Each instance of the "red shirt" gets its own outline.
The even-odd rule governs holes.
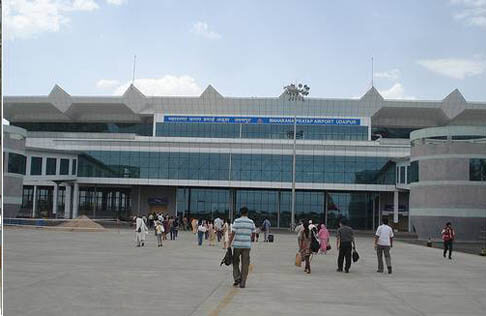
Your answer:
[[[445,241],[454,240],[455,236],[455,233],[453,229],[449,227],[447,227],[442,230],[442,239]]]

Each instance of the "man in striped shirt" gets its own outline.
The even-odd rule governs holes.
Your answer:
[[[252,234],[256,229],[254,222],[248,218],[248,210],[245,206],[240,209],[241,216],[235,220],[232,226],[232,231],[229,242],[230,247],[232,245],[234,249],[233,254],[233,268],[234,286],[238,286],[245,289],[250,261],[251,237]],[[240,269],[240,256],[241,258],[241,272]]]

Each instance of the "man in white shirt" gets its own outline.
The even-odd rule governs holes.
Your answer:
[[[217,238],[218,242],[220,242],[222,237],[222,230],[224,222],[223,221],[221,218],[217,217],[214,221],[214,226],[216,230]]]
[[[393,245],[393,238],[394,236],[392,228],[388,224],[388,219],[383,217],[383,224],[378,227],[375,236],[375,248],[377,252],[378,264],[378,268],[377,272],[382,274],[384,269],[383,264],[383,252],[384,254],[389,275],[392,273],[392,267],[391,262],[390,249]]]

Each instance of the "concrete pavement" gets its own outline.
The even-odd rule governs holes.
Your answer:
[[[452,261],[442,258],[441,250],[397,242],[392,251],[394,274],[376,274],[376,260],[370,239],[360,237],[357,241],[361,260],[353,265],[349,274],[336,273],[336,252],[334,248],[329,255],[315,256],[312,262],[312,274],[308,275],[293,265],[297,244],[293,235],[277,233],[275,244],[258,243],[252,250],[251,257],[253,269],[250,273],[246,289],[232,288],[231,268],[218,265],[225,252],[219,247],[197,246],[194,235],[182,231],[179,241],[165,241],[163,248],[157,248],[154,235],[149,234],[145,248],[134,247],[134,232],[125,230],[91,233],[15,229],[5,228],[5,245],[5,315],[233,315],[366,315],[483,315],[486,308],[486,258],[457,252]],[[335,238],[331,243],[335,249]]]

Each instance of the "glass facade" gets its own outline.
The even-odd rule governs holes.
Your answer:
[[[123,178],[139,178],[203,180],[260,181],[273,182],[292,182],[292,155],[249,154],[164,152],[116,151],[91,151],[79,156],[79,177]],[[395,165],[388,158],[378,157],[343,156],[315,156],[297,155],[296,160],[296,181],[308,183],[376,184],[395,184]]]
[[[33,123],[29,122],[14,122],[13,125],[23,128],[29,131],[50,132],[75,132],[77,133],[82,132],[89,133],[87,132],[96,133],[133,133],[142,136],[152,136],[153,130],[153,125],[151,122],[147,123],[74,123],[38,122]]]
[[[177,214],[190,217],[195,217],[199,219],[205,219],[209,220],[214,219],[217,217],[224,218],[230,218],[230,190],[226,189],[220,189],[178,188],[176,193],[177,201]]]
[[[60,175],[68,175],[69,173],[69,159],[60,159]]]
[[[348,220],[348,224],[355,229],[362,230],[368,230],[373,229],[373,193],[365,192],[329,192],[327,195],[327,226],[332,229],[338,228],[338,223],[340,218],[344,217]]]
[[[30,174],[33,175],[42,175],[42,164],[43,160],[42,157],[31,157],[31,167]]]
[[[254,221],[256,226],[261,226],[261,225],[265,218],[268,218],[273,226],[277,226],[278,214],[278,191],[256,190],[236,190],[236,211],[235,218],[240,216],[238,211],[245,206],[249,209],[249,217]]]
[[[131,206],[130,189],[124,188],[85,187],[80,187],[79,196],[79,215],[85,215],[91,218],[122,218],[126,219],[130,216]]]
[[[46,175],[56,175],[57,159],[55,158],[47,158],[46,165]]]
[[[26,171],[26,156],[10,152],[8,154],[8,169],[7,169],[9,173],[13,173],[18,174],[25,175]]]
[[[249,215],[258,227],[266,217],[271,221],[272,227],[280,227],[285,228],[290,227],[291,221],[292,193],[288,190],[280,190],[210,189],[188,188],[177,188],[177,214],[199,219],[230,218],[234,219],[239,216],[239,209],[245,205],[249,210]],[[316,224],[327,222],[327,226],[333,229],[337,228],[338,220],[342,217],[346,217],[353,228],[367,230],[373,229],[373,201],[378,195],[374,192],[337,192],[315,191],[296,191],[295,213],[296,223],[300,220],[311,220]]]
[[[486,159],[470,159],[470,164],[469,162],[470,170],[470,181],[486,181]]]
[[[294,135],[294,125],[264,124],[236,124],[214,123],[156,123],[156,136],[169,137],[194,137],[217,138],[283,139],[293,139]],[[317,140],[368,140],[368,126],[332,126],[304,125],[298,124],[296,133],[298,139]]]

